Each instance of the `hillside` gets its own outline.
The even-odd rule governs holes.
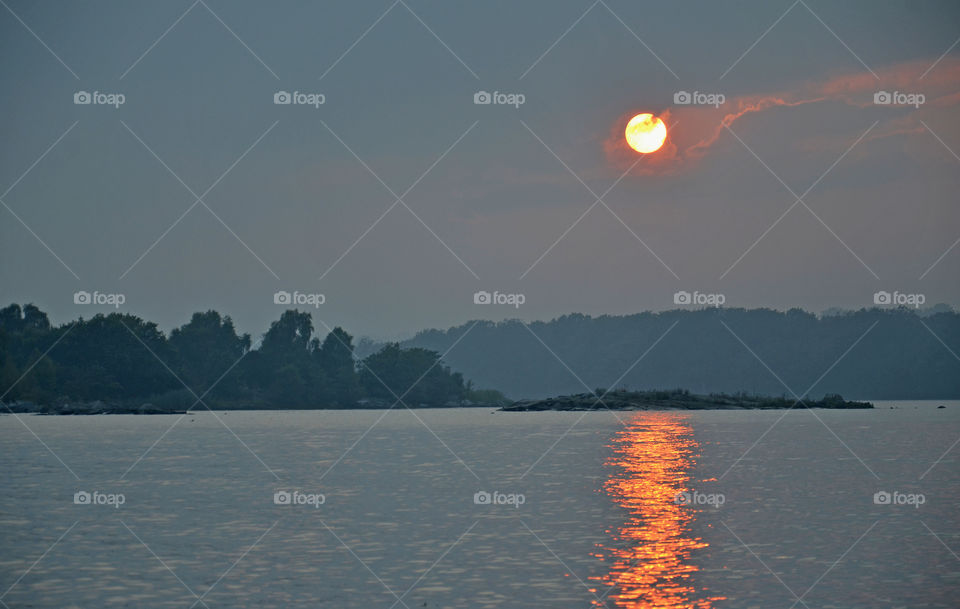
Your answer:
[[[837,393],[853,399],[943,399],[960,397],[960,333],[960,314],[938,313],[922,317],[908,309],[869,309],[822,317],[796,309],[785,312],[762,309],[712,309],[594,317],[572,314],[546,322],[472,322],[445,330],[426,330],[401,345],[423,347],[445,354],[444,361],[479,385],[498,388],[513,399],[535,398],[578,393],[599,387],[644,389],[681,386],[701,395],[718,392],[775,395]],[[446,351],[462,336],[454,349]]]

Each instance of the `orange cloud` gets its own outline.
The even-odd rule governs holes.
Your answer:
[[[957,89],[960,78],[960,57],[945,57],[934,65],[933,60],[915,61],[892,65],[875,72],[867,71],[837,74],[823,80],[804,83],[792,90],[730,98],[720,107],[705,105],[675,105],[659,115],[668,125],[668,143],[661,150],[642,159],[637,168],[641,173],[675,173],[704,157],[729,127],[747,115],[764,112],[771,109],[829,102],[845,104],[852,107],[886,109],[899,112],[892,119],[881,122],[868,139],[923,132],[920,118],[927,109],[960,106],[960,93]],[[605,154],[615,167],[624,169],[636,162],[636,154],[624,143],[623,126],[637,112],[629,112],[618,118],[604,144]],[[918,106],[894,103],[886,105],[876,104],[873,96],[878,92],[897,93],[902,101],[906,95],[923,95],[923,104]]]
[[[738,108],[735,112],[729,113],[724,116],[711,135],[689,147],[685,152],[685,158],[698,158],[703,156],[707,151],[719,138],[726,128],[745,115],[752,113],[761,112],[770,108],[780,106],[795,106],[823,101],[823,97],[794,101],[789,101],[781,97],[773,96],[754,98],[742,98],[737,100]]]

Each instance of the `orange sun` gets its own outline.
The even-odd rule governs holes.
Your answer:
[[[635,115],[628,123],[625,130],[626,140],[630,147],[641,153],[650,153],[659,149],[663,144],[667,135],[667,130],[663,120],[649,113]]]

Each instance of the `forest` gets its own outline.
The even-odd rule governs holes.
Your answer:
[[[784,310],[728,308],[678,309],[622,315],[591,316],[573,313],[548,321],[522,322],[518,320],[470,322],[444,330],[425,330],[400,345],[444,352],[459,339],[444,361],[480,385],[494,386],[514,399],[537,398],[578,393],[598,387],[646,390],[682,387],[699,394],[722,393],[776,396],[841,394],[851,400],[960,399],[960,315],[941,305],[933,309],[876,308],[815,314],[799,309]],[[380,347],[362,344],[363,349]]]
[[[318,333],[308,312],[286,310],[257,341],[237,331],[231,318],[212,310],[195,313],[187,323],[165,334],[156,324],[127,313],[102,314],[54,326],[37,306],[12,304],[0,312],[0,398],[4,403],[62,404],[66,402],[104,402],[104,411],[126,411],[146,403],[161,413],[199,408],[246,409],[364,408],[506,405],[511,399],[533,399],[582,393],[598,386],[621,390],[653,390],[680,386],[698,394],[724,393],[790,397],[841,394],[855,400],[956,399],[960,396],[960,317],[954,312],[875,308],[816,315],[800,310],[712,308],[593,317],[576,313],[547,321],[475,321],[444,330],[426,330],[403,342],[377,343],[365,338],[357,341],[341,327]]]
[[[352,336],[337,326],[323,337],[315,330],[310,314],[288,309],[269,328],[255,347],[250,335],[238,333],[231,318],[212,310],[194,313],[190,321],[165,335],[156,324],[126,313],[103,314],[52,326],[47,314],[34,305],[12,304],[0,310],[0,386],[6,391],[0,399],[7,403],[63,404],[71,401],[104,403],[122,410],[146,403],[163,412],[210,408],[288,408],[427,407],[502,402],[503,396],[494,391],[478,391],[459,373],[445,365],[436,351],[417,347],[405,349],[393,342],[359,360],[355,356]]]

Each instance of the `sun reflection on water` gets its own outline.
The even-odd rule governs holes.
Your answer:
[[[690,576],[700,569],[690,560],[691,551],[708,546],[701,538],[692,535],[691,526],[697,511],[674,501],[677,495],[688,490],[689,475],[697,445],[684,415],[664,412],[645,412],[639,414],[613,438],[613,455],[607,464],[613,471],[604,485],[604,491],[619,505],[628,511],[628,519],[615,531],[611,531],[611,542],[596,555],[608,564],[608,573],[600,578],[598,606],[606,605],[633,609],[685,607],[707,609],[724,597],[708,597],[703,589],[695,588]]]

